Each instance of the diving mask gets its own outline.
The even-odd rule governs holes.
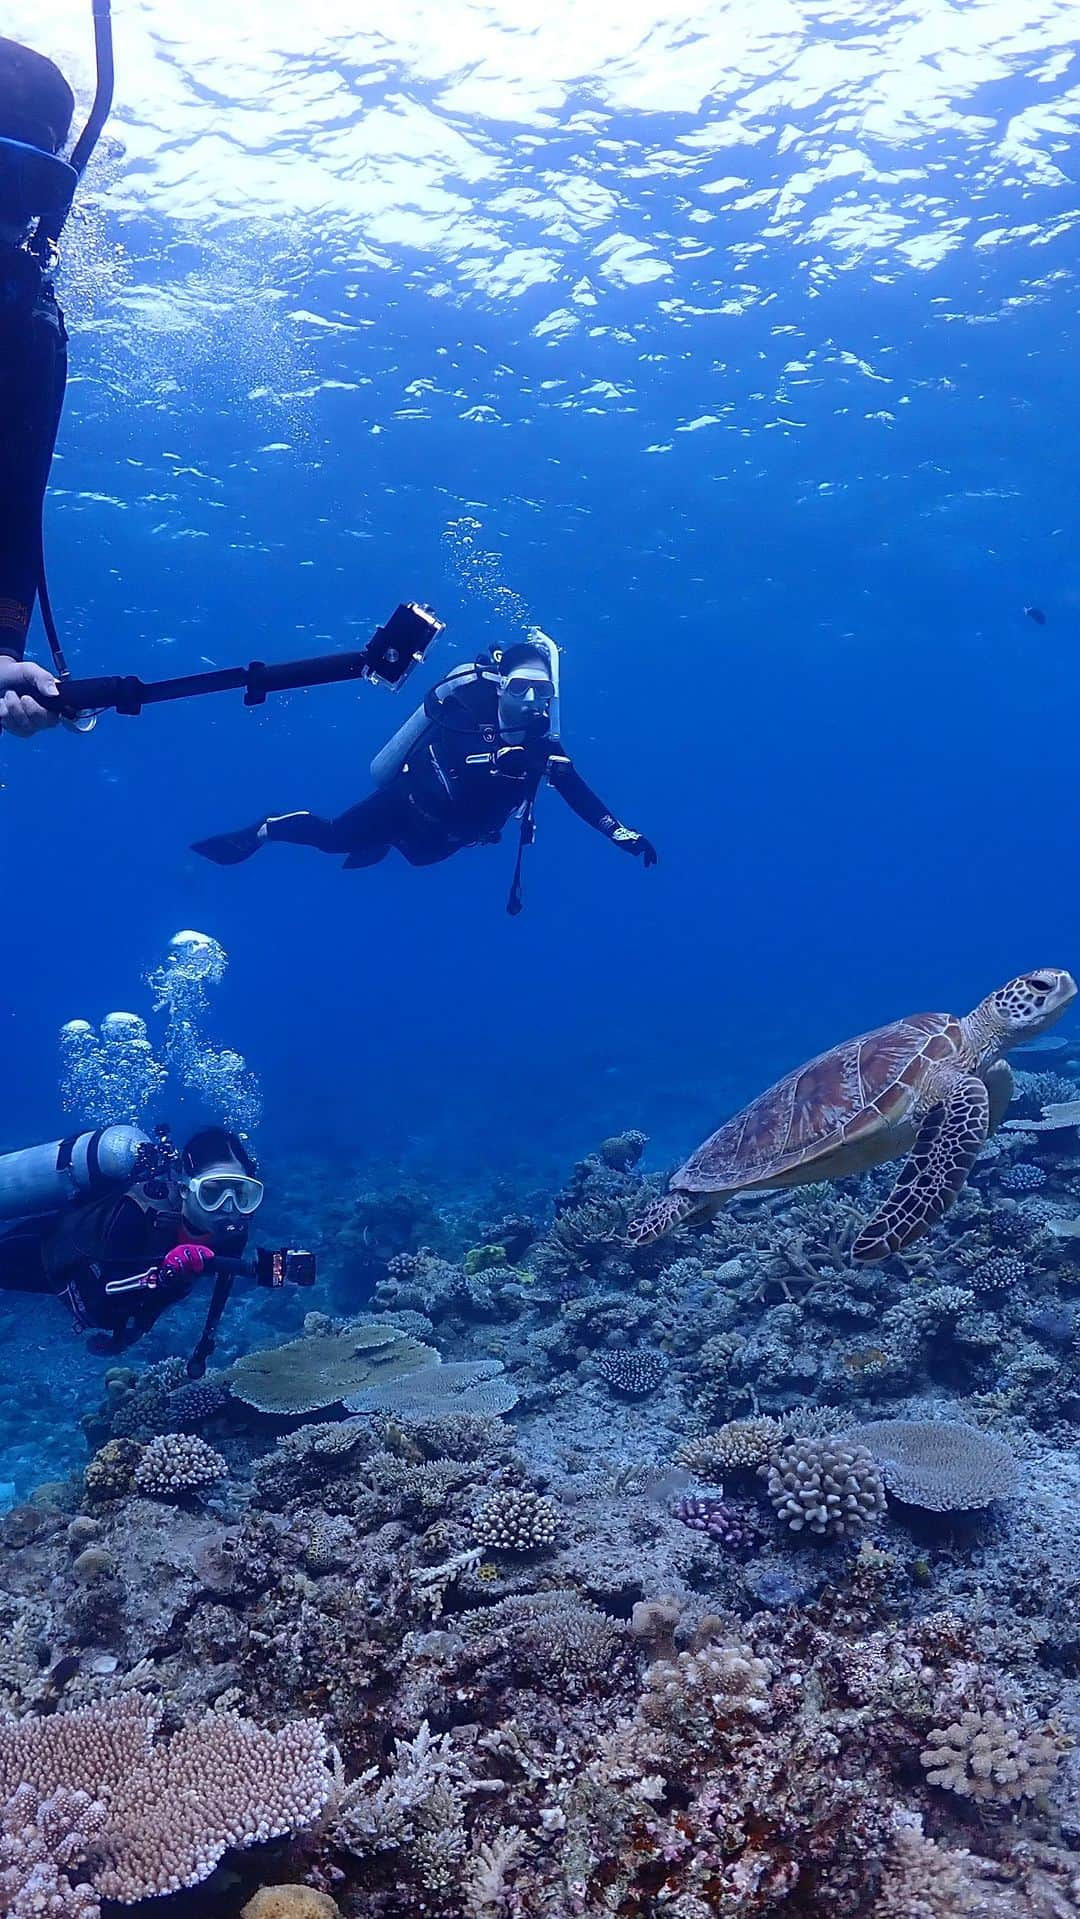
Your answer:
[[[218,1174],[193,1175],[188,1182],[188,1189],[194,1202],[207,1214],[217,1213],[230,1201],[234,1210],[245,1216],[253,1214],[263,1202],[264,1186],[259,1179],[243,1174]]]
[[[551,679],[538,664],[536,667],[519,666],[501,680],[499,694],[499,715],[502,726],[508,731],[538,719],[546,719],[556,690]]]

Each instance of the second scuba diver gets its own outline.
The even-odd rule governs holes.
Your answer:
[[[200,841],[192,849],[222,866],[244,862],[268,843],[300,844],[343,857],[346,868],[375,866],[394,848],[414,867],[439,863],[467,846],[497,842],[513,814],[521,818],[521,848],[533,838],[533,811],[540,784],[546,779],[583,821],[649,868],[657,863],[657,852],[648,838],[621,823],[582,779],[552,726],[558,693],[558,652],[553,642],[537,631],[531,638],[452,670],[371,763],[376,790],[333,820],[305,811],[269,816],[251,826]],[[521,908],[520,851],[508,908],[514,914]]]
[[[80,1192],[74,1179],[66,1203],[10,1228],[0,1238],[0,1289],[56,1296],[68,1305],[78,1330],[91,1330],[93,1350],[120,1352],[142,1337],[166,1310],[185,1297],[216,1257],[239,1258],[245,1250],[250,1220],[264,1198],[256,1164],[240,1138],[220,1127],[208,1127],[194,1134],[181,1151],[148,1143],[132,1160],[129,1178],[112,1184],[103,1170],[91,1171],[88,1191]],[[61,1143],[49,1180],[74,1170],[74,1156],[96,1162],[108,1135],[94,1134]],[[42,1148],[14,1158],[37,1161]],[[134,1129],[114,1128],[112,1134],[129,1134]]]

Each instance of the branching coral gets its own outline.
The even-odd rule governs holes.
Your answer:
[[[196,1435],[173,1433],[156,1436],[146,1447],[134,1470],[133,1484],[136,1491],[162,1499],[176,1499],[207,1488],[225,1475],[226,1463],[223,1457]]]
[[[41,1874],[48,1839],[60,1849],[52,1855],[62,1871],[80,1856],[85,1879],[99,1896],[128,1904],[202,1882],[226,1852],[310,1826],[326,1807],[333,1784],[323,1732],[316,1722],[288,1724],[278,1732],[268,1732],[231,1713],[216,1712],[156,1743],[157,1706],[139,1694],[126,1694],[104,1704],[53,1717],[21,1719],[0,1729],[0,1827],[38,1828],[45,1834],[28,1869]],[[29,1864],[25,1858],[10,1867],[16,1874]]]
[[[782,1437],[782,1425],[775,1419],[764,1417],[727,1422],[717,1430],[686,1443],[675,1454],[675,1464],[694,1473],[722,1478],[726,1472],[755,1469],[767,1462]]]
[[[597,1370],[613,1389],[630,1397],[644,1397],[654,1392],[662,1382],[668,1370],[668,1363],[663,1353],[626,1349],[616,1349],[596,1353],[595,1360]]]
[[[105,1806],[86,1793],[61,1787],[43,1799],[31,1784],[22,1784],[0,1806],[0,1912],[12,1919],[100,1919],[100,1895],[85,1877],[86,1866],[107,1817]]]
[[[512,1553],[527,1553],[553,1545],[559,1530],[559,1512],[551,1500],[527,1488],[506,1487],[493,1492],[483,1503],[477,1515],[474,1530],[475,1539],[484,1546]]]
[[[680,1654],[672,1661],[659,1661],[649,1668],[638,1712],[643,1722],[662,1729],[669,1747],[680,1753],[689,1747],[713,1751],[724,1740],[728,1728],[750,1722],[763,1726],[770,1718],[769,1684],[773,1676],[771,1666],[742,1644],[717,1642]]]
[[[820,1536],[837,1537],[858,1531],[885,1509],[885,1497],[879,1470],[867,1448],[841,1439],[802,1438],[785,1443],[772,1455],[769,1464],[758,1470],[766,1480],[768,1496],[778,1516],[795,1532],[807,1529]]]
[[[1040,1796],[1049,1790],[1066,1743],[1052,1728],[1034,1725],[993,1710],[973,1710],[964,1712],[947,1727],[932,1730],[920,1757],[930,1783],[967,1798],[1002,1804]]]

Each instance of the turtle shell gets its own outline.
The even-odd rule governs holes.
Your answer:
[[[916,1014],[849,1041],[817,1057],[765,1091],[704,1142],[675,1175],[670,1185],[676,1191],[714,1193],[758,1185],[820,1161],[842,1148],[872,1141],[874,1135],[903,1122],[911,1109],[927,1066],[955,1058],[964,1040],[959,1020],[947,1014]]]

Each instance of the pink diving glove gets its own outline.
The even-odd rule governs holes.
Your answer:
[[[213,1260],[215,1256],[213,1248],[202,1244],[186,1243],[174,1247],[165,1255],[160,1264],[160,1275],[163,1280],[178,1279],[189,1276],[199,1276]]]

